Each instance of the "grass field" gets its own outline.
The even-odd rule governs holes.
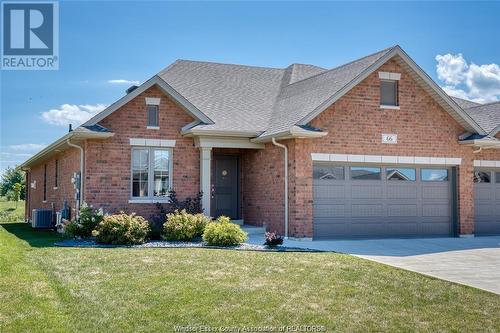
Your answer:
[[[8,201],[4,198],[0,196],[0,222],[16,222],[24,220],[24,216],[25,204],[23,200],[16,202]]]
[[[360,332],[380,331],[475,332],[494,332],[500,330],[500,296],[471,288],[431,278],[346,255],[331,253],[272,253],[195,249],[85,249],[53,247],[53,242],[60,237],[52,232],[35,232],[25,223],[2,223],[0,229],[0,332],[172,332],[176,325],[240,326],[323,325],[327,331]]]

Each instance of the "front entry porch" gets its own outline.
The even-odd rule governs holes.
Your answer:
[[[250,190],[250,186],[246,188],[243,180],[245,172],[251,167],[251,163],[246,162],[246,156],[264,148],[263,144],[252,143],[249,139],[218,137],[195,137],[195,144],[200,148],[200,188],[203,193],[202,204],[204,212],[215,218],[222,215],[230,217],[236,223],[243,224],[244,220],[243,198],[245,190]]]

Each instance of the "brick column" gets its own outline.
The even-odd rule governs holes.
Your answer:
[[[459,232],[460,236],[474,234],[474,204],[473,169],[473,162],[471,158],[463,158],[461,164],[458,169],[458,197],[459,219]]]

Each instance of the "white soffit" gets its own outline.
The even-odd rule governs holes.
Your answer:
[[[312,153],[311,156],[313,161],[334,162],[366,163],[391,164],[414,164],[437,165],[461,165],[461,158],[451,157],[431,157],[409,156],[378,155],[362,155],[338,154]]]

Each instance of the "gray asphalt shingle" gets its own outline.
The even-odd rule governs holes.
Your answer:
[[[492,131],[498,126],[500,125],[500,102],[495,102],[481,105],[480,104],[472,107],[466,108],[463,110],[467,113],[488,133]]]

